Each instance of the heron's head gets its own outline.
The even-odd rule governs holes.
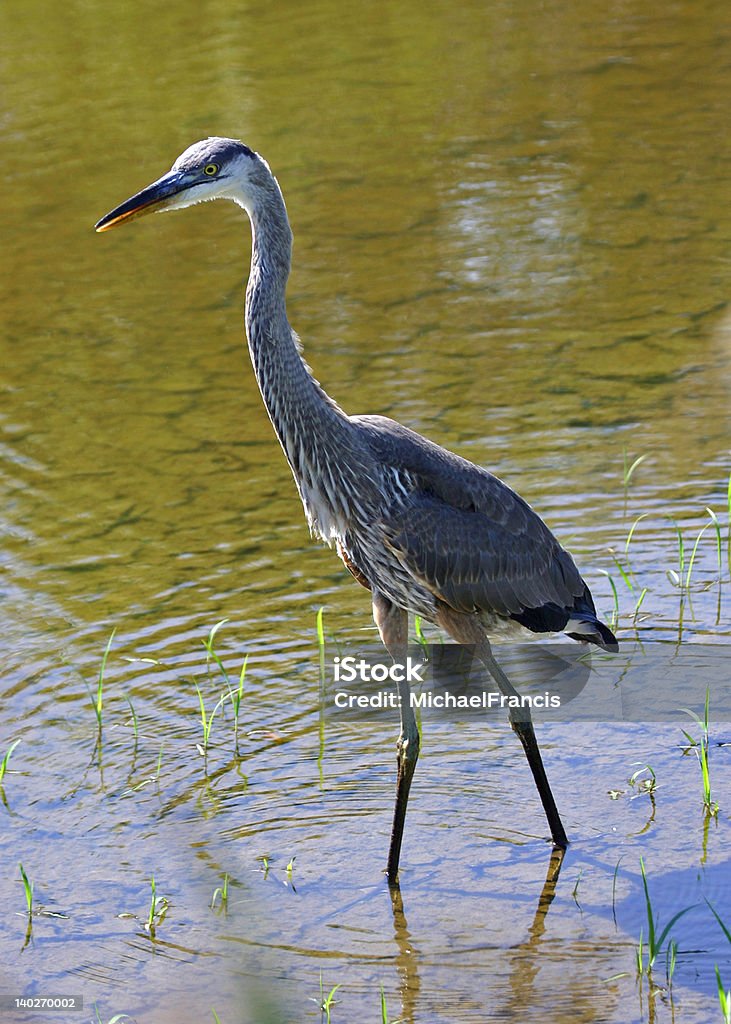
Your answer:
[[[241,142],[233,139],[213,137],[196,143],[183,152],[170,171],[101,218],[95,226],[96,231],[105,231],[121,223],[150,212],[178,209],[197,203],[218,198],[230,198],[251,211],[256,204],[257,195],[271,187],[274,180],[265,161]]]

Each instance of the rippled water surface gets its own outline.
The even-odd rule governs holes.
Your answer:
[[[558,876],[520,746],[500,720],[428,719],[407,828],[400,897],[392,902],[383,878],[394,777],[395,713],[352,718],[321,714],[315,612],[324,605],[326,630],[342,647],[374,639],[368,599],[332,554],[310,542],[295,489],[262,406],[243,341],[242,304],[251,242],[242,211],[221,202],[95,236],[92,224],[111,207],[161,174],[188,144],[210,133],[240,137],[267,157],[284,190],[296,240],[288,310],[318,378],[348,411],[387,413],[500,474],[536,507],[575,555],[607,621],[617,614],[619,637],[644,644],[726,645],[731,634],[728,529],[731,247],[731,19],[724,3],[615,4],[270,4],[31,3],[0,8],[3,275],[0,279],[0,586],[5,659],[0,688],[0,758],[17,739],[2,784],[0,994],[82,994],[86,1006],[71,1021],[128,1013],[137,1021],[318,1021],[321,996],[337,985],[332,1022],[379,1021],[382,987],[391,1021],[720,1021],[714,966],[731,987],[731,948],[705,901],[731,926],[729,835],[731,726],[711,708],[711,777],[720,815],[704,819],[700,769],[679,724],[604,721],[539,725],[550,778],[573,842]],[[648,931],[640,856],[661,930],[677,911],[693,906],[670,930],[679,948],[671,987],[663,948],[649,983],[635,980],[637,940]],[[231,706],[217,710],[204,760],[198,691],[210,716],[227,683],[201,643],[223,618],[215,643],[233,685],[248,654],[236,752]],[[152,936],[146,928],[151,876],[170,906]],[[113,630],[104,679],[101,741],[90,698]],[[632,686],[632,660],[618,658],[603,685]],[[19,861],[35,886],[32,928],[28,933]],[[228,902],[210,903],[228,875]]]

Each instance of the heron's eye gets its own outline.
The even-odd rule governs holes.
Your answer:
[[[215,163],[210,163],[205,166],[203,170],[205,175],[210,176],[215,176],[219,171],[219,166]]]

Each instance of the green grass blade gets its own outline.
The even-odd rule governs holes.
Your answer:
[[[683,916],[698,905],[694,904],[681,910],[674,915],[662,931],[657,941],[657,953],[661,949],[664,942],[674,924]]]
[[[634,593],[635,589],[635,585],[632,581],[627,571],[615,554],[612,554],[613,560],[622,578],[630,592]]]
[[[714,915],[717,921],[724,933],[730,944],[731,942],[731,930],[725,925],[720,916],[710,902],[706,899],[705,901]]]
[[[214,661],[230,689],[231,686],[228,674],[219,655],[215,649],[215,639],[218,632],[229,620],[223,618],[212,627],[206,639],[202,641],[207,653],[206,661],[208,667],[212,659]]]
[[[724,1024],[731,1024],[731,990],[726,990],[723,985],[718,965],[715,965],[715,971],[717,982],[718,995],[719,1001],[724,1018]]]
[[[236,689],[229,694],[232,703],[234,715],[234,729],[235,751],[238,756],[238,739],[240,711],[244,693],[244,684],[249,654],[247,653],[244,658],[242,666],[239,675],[238,685]]]
[[[103,656],[98,677],[96,698],[92,701],[97,719],[99,728],[102,728],[103,691],[104,685],[104,680],[107,663],[111,648],[116,632],[116,626],[112,631],[106,646]]]
[[[666,979],[668,986],[672,986],[672,982],[676,967],[677,959],[677,953],[678,947],[677,942],[673,939],[668,945],[666,953]]]
[[[648,592],[648,588],[644,586],[636,603],[633,615],[633,624],[636,623],[641,607]]]
[[[722,542],[720,522],[715,512],[710,507],[706,507],[705,511],[707,512],[711,519],[716,539],[716,546],[717,560],[719,575],[722,571]]]
[[[640,856],[640,864],[642,881],[645,897],[648,926],[648,955],[650,959],[649,965],[651,966],[654,959],[653,953],[656,949],[655,938],[655,921],[649,891],[644,860]]]
[[[648,458],[650,453],[646,453],[639,456],[628,466],[627,452],[625,447],[624,452],[624,485],[625,491],[627,490],[631,479],[636,469]]]
[[[426,653],[428,650],[428,642],[424,634],[422,626],[422,616],[415,616],[414,623],[414,629],[417,642],[424,648]]]
[[[638,945],[636,951],[636,964],[637,974],[641,976],[644,972],[644,962],[643,939],[643,930],[641,927]]]
[[[207,717],[204,700],[199,686],[195,683],[196,690],[198,695],[200,711],[200,716],[202,724],[204,740],[204,748],[207,747],[208,734],[209,730]]]
[[[131,698],[127,695],[124,696],[129,706],[132,717],[133,727],[133,734],[135,743],[137,743],[139,730],[138,725],[138,718],[133,704]]]
[[[702,729],[703,727],[703,721],[699,715],[691,709],[687,708],[681,708],[677,710],[679,710],[691,717]],[[684,735],[689,736],[684,730],[680,730],[684,732]]]
[[[651,514],[646,512],[639,515],[634,521],[629,531],[625,545],[625,554],[628,553],[630,544],[634,534],[640,522]]]
[[[675,520],[671,518],[671,522],[677,533],[678,545],[678,557],[679,575],[682,579],[684,573],[685,563],[684,543],[681,529]]]
[[[614,603],[614,607],[611,618],[611,626],[615,627],[617,624],[619,612],[619,601],[617,588],[613,578],[606,570],[600,569],[599,573],[606,576],[608,580],[613,593]]]
[[[154,922],[156,899],[156,885],[154,876],[151,876],[150,884],[151,886],[151,900],[148,915],[148,922],[147,920],[148,929],[152,929],[154,926]]]
[[[22,863],[18,863],[25,895],[28,915],[32,916],[33,892],[34,888],[33,883],[29,881],[28,877],[23,867]]]
[[[19,738],[12,742],[10,746],[6,752],[0,765],[0,785],[1,785],[8,766],[11,755],[20,742],[20,738]]]
[[[688,564],[685,582],[685,588],[687,591],[690,587],[690,582],[699,544],[704,534],[711,524],[706,524],[699,532],[696,538]]]
[[[213,647],[216,635],[223,626],[228,623],[229,619],[225,618],[220,620],[213,626],[209,632],[208,637],[204,644],[207,647]]]
[[[612,887],[612,914],[615,925],[615,927],[617,926],[616,911],[616,888],[619,868],[622,858],[620,856],[614,869]]]
[[[249,657],[249,653],[247,653],[244,658],[241,670],[240,671],[238,685],[236,693],[237,700],[236,707],[237,713],[240,706],[240,703],[243,697],[244,689],[244,684],[246,673],[247,665]]]

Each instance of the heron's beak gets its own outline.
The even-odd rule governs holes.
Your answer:
[[[172,170],[159,179],[118,206],[99,220],[95,227],[96,232],[103,232],[123,222],[129,221],[144,214],[165,209],[177,195],[198,182],[178,171]]]

